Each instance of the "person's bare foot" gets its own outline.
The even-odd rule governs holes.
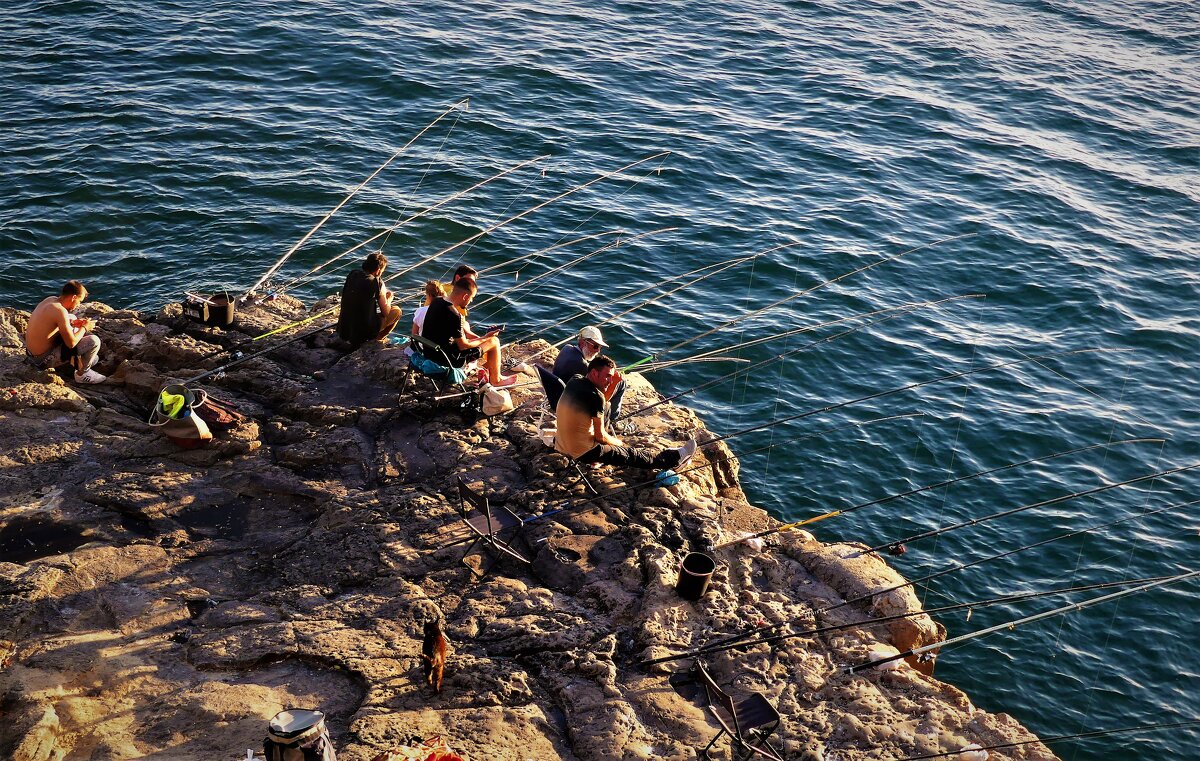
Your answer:
[[[492,385],[496,387],[504,387],[514,385],[518,379],[516,375],[511,375],[507,376],[501,375]]]

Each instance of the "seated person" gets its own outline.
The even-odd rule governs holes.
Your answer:
[[[553,367],[553,372],[564,384],[577,375],[586,375],[588,362],[598,356],[602,348],[608,348],[599,329],[589,325],[580,331],[577,344],[564,346],[558,355]],[[600,391],[610,406],[606,418],[609,424],[613,425],[619,416],[622,401],[626,386],[623,376],[618,372],[613,375],[612,386]],[[626,422],[626,427],[632,427]]]
[[[455,282],[453,289],[448,297],[434,299],[428,308],[424,320],[422,336],[442,348],[453,367],[461,368],[468,362],[482,358],[491,384],[498,387],[513,385],[517,379],[515,375],[502,375],[500,369],[500,344],[497,335],[499,330],[493,330],[482,336],[470,332],[465,315],[467,307],[477,292],[475,281],[469,278],[461,278]],[[440,357],[427,357],[433,361],[441,361]]]
[[[626,447],[621,439],[606,434],[601,417],[604,401],[601,389],[611,386],[614,375],[618,375],[615,361],[603,354],[589,361],[586,375],[573,378],[566,386],[556,406],[557,427],[555,449],[580,463],[596,463],[629,466],[658,470],[673,469],[685,463],[695,453],[697,446],[694,438],[678,448],[665,450],[653,455],[644,449]]]
[[[412,336],[423,336],[422,332],[425,316],[427,313],[429,305],[437,298],[442,298],[448,293],[444,290],[444,286],[436,280],[428,280],[425,286],[425,301],[423,306],[416,309],[413,315],[413,324],[411,332]],[[411,345],[405,349],[405,353],[411,356],[412,350]]]
[[[387,264],[387,259],[382,253],[376,252],[367,256],[359,270],[352,271],[347,277],[342,290],[337,332],[341,338],[356,347],[369,340],[384,340],[400,320],[401,308],[392,306],[393,294],[383,283],[382,276]]]
[[[452,290],[455,283],[464,278],[469,278],[477,283],[478,279],[478,273],[476,269],[468,265],[463,264],[458,266],[455,270],[451,281],[446,283],[441,284],[444,293],[448,295]]]
[[[107,377],[91,369],[97,363],[101,341],[90,333],[95,327],[95,320],[76,318],[72,312],[84,301],[88,292],[81,282],[72,279],[63,286],[60,296],[46,298],[32,311],[24,337],[27,355],[34,366],[48,370],[69,363],[75,368],[75,382],[89,384],[103,383]]]

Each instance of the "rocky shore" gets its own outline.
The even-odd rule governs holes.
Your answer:
[[[268,718],[286,706],[322,709],[342,761],[371,761],[411,738],[441,736],[466,759],[692,759],[719,729],[686,677],[690,660],[641,669],[637,662],[685,650],[755,625],[791,621],[807,627],[920,610],[907,588],[815,617],[813,610],[897,584],[898,574],[858,544],[822,544],[803,531],[781,532],[760,549],[743,544],[716,552],[718,568],[702,601],[686,602],[674,590],[680,560],[690,549],[719,544],[777,523],[747,502],[725,445],[705,449],[677,487],[637,489],[583,506],[582,486],[568,489],[564,459],[542,444],[536,426],[542,394],[535,382],[513,391],[516,411],[481,419],[402,386],[405,359],[398,348],[373,344],[349,353],[326,331],[211,377],[204,387],[251,417],[198,450],[182,450],[145,424],[155,396],[170,379],[188,379],[228,359],[207,354],[310,314],[299,301],[283,298],[242,311],[230,332],[187,322],[176,304],[153,316],[88,304],[103,345],[100,369],[122,382],[82,387],[25,364],[21,339],[28,314],[0,308],[0,758],[21,761],[127,759],[234,760],[261,746]],[[896,758],[1032,739],[1012,717],[979,711],[963,692],[907,665],[846,676],[838,667],[944,638],[942,626],[924,616],[715,654],[705,662],[736,699],[761,690],[784,717],[775,744],[788,759],[835,761]],[[525,517],[575,504],[577,508],[528,524],[520,547],[532,565],[503,564],[481,582],[461,560],[466,529],[458,513],[458,478]],[[706,429],[690,409],[668,404],[643,417],[629,443],[671,447]],[[421,627],[430,619],[442,619],[451,649],[442,692],[436,695],[422,680]],[[601,467],[592,480],[613,491],[643,479],[636,473]],[[1054,759],[1047,747],[1037,743],[991,753],[993,759]],[[632,376],[627,406],[660,398],[643,378]],[[536,343],[516,348],[518,359],[546,347]],[[729,758],[728,740],[721,740],[713,757]]]

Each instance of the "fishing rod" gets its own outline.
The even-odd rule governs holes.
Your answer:
[[[346,196],[294,245],[251,286],[241,298],[243,300],[250,295],[279,269],[286,260],[307,241],[338,211],[356,195],[367,184],[413,143],[449,114],[460,107],[469,108],[469,99],[464,99],[451,106],[439,115],[399,149]]]
[[[863,552],[877,552],[881,550],[895,548],[894,554],[903,554],[899,549],[914,541],[937,536],[962,528],[984,523],[1021,512],[1107,491],[1150,479],[1155,479],[1194,469],[1200,466],[1200,462],[1141,476],[1123,481],[1065,495],[1050,499],[994,513],[989,515],[916,534],[905,538],[869,548]]]
[[[478,189],[531,164],[547,159],[551,155],[545,154],[513,165],[494,175],[429,206],[401,221],[400,221],[304,273],[279,287],[275,292],[282,293],[312,278],[314,274],[337,261],[350,255],[378,239],[431,212]]]
[[[340,307],[335,307],[284,325],[227,347],[221,348],[208,353],[200,357],[198,361],[204,361],[225,353],[235,353],[241,349],[263,339],[309,323],[319,318],[337,312]]]
[[[662,233],[676,231],[678,227],[667,227],[634,235],[627,238],[619,238],[615,241],[567,262],[491,296],[475,306],[476,311],[485,305],[501,298],[516,290],[527,287],[541,280],[570,268],[586,260],[630,242],[646,237]],[[497,312],[493,312],[485,317],[484,322]]]
[[[841,515],[954,484],[1037,462],[1042,462],[1098,448],[1105,448],[1128,444],[1157,442],[1162,443],[1164,439],[1152,438],[1135,438],[1091,445],[1024,460],[945,480],[932,484],[889,495],[840,510],[832,511],[806,520],[779,526],[718,546],[718,550],[741,542],[764,537],[785,531],[798,526]]]
[[[841,672],[849,674],[886,664],[900,659],[917,656],[933,651],[939,650],[1021,625],[1081,610],[1088,607],[1136,594],[1160,587],[1178,583],[1200,576],[1200,570],[1193,570],[1157,581],[1151,582],[1128,589],[1104,595],[1028,616],[928,645],[909,649],[894,655],[844,667]]]
[[[768,358],[668,396],[639,409],[619,415],[619,420],[637,416],[688,395],[701,391],[725,381],[745,374],[824,344],[886,321],[910,314],[918,309],[926,307],[937,307],[944,303],[970,298],[981,298],[981,294],[968,294],[932,301],[919,303],[912,307],[901,307],[893,314],[888,314],[858,326],[803,345],[799,347]],[[920,386],[960,377],[959,373],[884,392],[795,416],[793,419],[836,409],[840,407],[907,390]],[[965,372],[964,374],[1003,367],[1004,364]],[[1118,351],[1097,349],[1079,351]],[[1058,353],[1044,356],[1059,356]],[[1035,361],[1031,359],[1023,361]]]
[[[498,269],[509,266],[527,259],[534,259],[552,251],[585,241],[609,235],[624,235],[628,232],[622,228],[591,234],[568,241],[558,243],[531,253],[521,255],[482,269],[478,270],[477,274],[481,277]],[[511,273],[501,273],[501,276],[518,273],[519,269]]]
[[[737,323],[757,316],[784,303],[797,299],[829,285],[836,283],[846,278],[927,248],[951,241],[976,236],[975,232],[945,238],[913,248],[856,269],[820,283],[797,293],[777,300],[766,306],[727,321],[698,335],[675,344],[664,350],[652,354],[635,363],[632,367],[653,360]]]
[[[710,277],[724,270],[727,266],[731,266],[751,260],[762,254],[758,254],[751,256],[739,257],[710,264],[679,275],[664,279],[628,292],[595,306],[583,309],[564,319],[545,322],[541,323],[532,330],[523,334],[513,341],[505,345],[506,347],[525,342],[536,337],[549,328],[565,324],[583,316],[596,314],[600,310],[619,302],[676,281],[716,268],[721,268],[705,277]]]
[[[580,191],[596,183],[619,174],[636,166],[655,159],[664,159],[673,152],[663,151],[631,163],[612,171],[604,173],[592,179],[510,217],[441,250],[388,277],[384,281],[389,281],[408,273],[427,263],[431,262],[448,252],[475,241],[500,228],[548,205]]]
[[[1009,557],[1048,544],[1157,514],[1196,505],[1200,500],[1193,501],[1178,503],[1070,532],[965,563],[957,563],[950,567],[900,584],[853,598],[815,610],[814,615],[824,614],[848,605],[866,601],[874,597],[908,587],[921,585],[945,575]],[[760,627],[754,627],[737,634],[717,640],[689,653],[671,659],[678,659],[757,643],[747,638],[766,634],[787,625],[792,621],[785,621]]]
[[[777,442],[745,452],[742,457],[771,449],[775,447],[791,444],[808,439],[819,437],[837,431],[897,420],[923,417],[925,413],[915,412],[887,416],[854,423],[845,424],[806,434],[793,438]],[[585,505],[613,498],[643,488],[656,485],[659,479],[655,478],[591,497],[557,510],[546,512],[524,519],[523,523],[530,523],[548,517],[577,509]],[[676,471],[676,476],[707,468],[714,464],[737,459],[738,455],[732,453],[726,456],[715,458],[706,458],[706,462]],[[727,435],[721,439],[715,439],[698,445],[697,450],[706,445],[719,440],[728,439],[751,431],[747,430]]]
[[[666,656],[639,662],[635,666],[643,668],[663,663],[761,644],[771,644],[799,637],[813,637],[833,632],[865,627],[899,620],[965,609],[969,610],[1023,602],[1040,598],[1144,583],[1168,579],[1168,576],[1153,577],[1096,583],[1051,590],[1016,593],[975,601],[950,604],[921,610],[887,615],[861,620],[804,629],[771,636],[751,641],[742,641],[720,647],[712,647],[678,655]]]
[[[205,378],[219,374],[230,368],[269,353],[300,340],[311,336],[333,327],[332,323],[310,331],[291,337],[284,341],[251,354],[235,358],[231,361],[218,367],[202,373],[186,381],[184,385],[195,383]]]
[[[1094,730],[1086,732],[1046,737],[1039,737],[1029,740],[1015,741],[984,746],[972,744],[958,750],[906,757],[898,761],[921,761],[952,756],[959,757],[966,753],[977,751],[985,751],[1013,748],[1036,744],[1042,744],[1074,739],[1087,739],[1122,734],[1136,733],[1166,729],[1196,726],[1200,726],[1200,719],[1184,721],[1126,727],[1108,730]]]
[[[739,350],[799,334],[813,331],[834,325],[896,311],[908,312],[921,307],[934,305],[957,299],[974,298],[985,298],[984,294],[968,294],[963,296],[939,300],[908,303],[855,314],[811,325],[805,326],[715,349],[705,351],[682,359],[642,365],[640,370],[643,374],[652,371],[645,368],[663,369],[707,358],[713,355]]]

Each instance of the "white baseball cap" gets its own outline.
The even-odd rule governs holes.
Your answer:
[[[579,336],[582,339],[586,339],[606,348],[609,346],[603,339],[600,330],[593,326],[587,326],[580,331]]]

